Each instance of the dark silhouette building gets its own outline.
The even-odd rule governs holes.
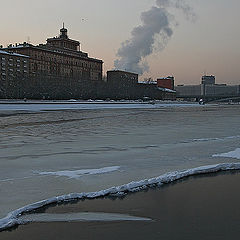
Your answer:
[[[109,84],[113,84],[117,85],[121,84],[122,85],[134,85],[138,83],[138,74],[133,73],[119,70],[112,70],[107,72],[107,81]]]
[[[1,50],[0,55],[1,64],[0,73],[1,77],[0,82],[0,98],[9,98],[47,99],[110,99],[140,99],[144,98],[155,99],[174,99],[176,94],[164,91],[156,86],[143,84],[138,83],[138,74],[118,70],[107,72],[107,82],[102,81],[102,71],[103,61],[95,58],[90,58],[87,53],[81,51],[80,42],[69,38],[67,29],[63,25],[59,36],[47,39],[47,44],[34,45],[27,43],[11,45]]]
[[[176,92],[174,91],[166,91],[165,89],[161,89],[155,84],[149,84],[139,83],[138,80],[138,74],[117,70],[107,71],[107,81],[108,95],[110,98],[117,99],[146,99],[151,100],[149,99],[168,100],[175,100],[176,98]]]

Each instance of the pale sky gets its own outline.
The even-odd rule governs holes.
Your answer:
[[[70,38],[78,40],[81,42],[82,51],[88,52],[90,57],[101,58],[104,62],[104,73],[108,70],[113,69],[117,51],[120,47],[122,42],[130,38],[132,29],[141,24],[140,17],[141,12],[149,10],[155,4],[155,0],[123,0],[119,1],[111,0],[80,0],[76,1],[72,0],[44,0],[40,1],[30,0],[12,0],[10,1],[0,0],[0,6],[1,10],[0,19],[0,33],[1,31],[0,44],[5,46],[10,43],[18,43],[26,41],[30,38],[30,42],[33,44],[45,43],[45,40],[49,37],[57,36],[64,20]],[[195,22],[187,21],[181,13],[177,11],[172,12],[178,24],[174,29],[172,37],[164,50],[156,52],[146,59],[150,66],[149,72],[144,74],[140,79],[147,77],[157,78],[170,75],[174,75],[176,79],[176,84],[196,84],[200,83],[200,79],[204,72],[215,75],[217,83],[240,84],[240,26],[239,28],[240,16],[239,12],[240,6],[240,0],[185,0],[193,9],[197,17]]]

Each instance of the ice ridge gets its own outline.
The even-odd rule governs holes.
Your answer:
[[[202,174],[213,173],[223,171],[236,170],[240,170],[240,162],[238,163],[224,163],[199,167],[180,171],[176,171],[164,174],[155,178],[147,179],[135,182],[131,182],[120,186],[113,187],[95,192],[72,193],[70,194],[54,197],[31,204],[23,207],[11,212],[4,218],[0,219],[0,231],[2,231],[13,226],[23,224],[19,218],[22,214],[27,213],[40,208],[54,203],[58,203],[66,201],[70,201],[79,199],[92,199],[105,196],[121,196],[131,192],[135,192],[140,191],[146,188],[154,186],[159,186],[190,176]]]

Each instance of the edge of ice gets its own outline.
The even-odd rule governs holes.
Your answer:
[[[40,223],[41,222],[47,223],[45,222],[82,222],[80,221],[89,222],[98,221],[102,222],[105,221],[109,222],[114,221],[152,221],[152,219],[150,218],[135,216],[130,215],[126,214],[115,213],[95,212],[76,212],[72,213],[54,214],[44,213],[29,215],[23,215],[21,218],[21,223],[26,224],[34,222]]]
[[[83,176],[89,175],[93,175],[109,173],[120,170],[121,167],[119,166],[111,166],[109,167],[105,167],[97,169],[87,169],[71,170],[67,170],[51,172],[38,172],[39,175],[51,175],[60,177],[64,177],[73,178],[77,179]]]
[[[234,151],[231,151],[226,153],[216,154],[215,154],[211,157],[220,157],[233,158],[240,159],[240,148],[235,149]]]
[[[23,224],[18,217],[25,213],[29,212],[54,203],[58,203],[66,201],[78,200],[83,199],[92,199],[109,195],[110,196],[121,196],[131,192],[135,192],[140,191],[149,187],[156,186],[160,186],[164,184],[170,183],[183,178],[190,176],[209,173],[213,173],[223,171],[236,170],[240,170],[240,162],[238,163],[224,163],[199,167],[180,171],[170,172],[154,178],[133,182],[119,186],[112,187],[104,190],[93,192],[71,193],[66,195],[58,196],[30,204],[11,212],[4,218],[0,219],[0,231],[5,230],[14,226]]]

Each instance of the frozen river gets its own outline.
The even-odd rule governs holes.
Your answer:
[[[168,172],[220,163],[240,162],[240,105],[212,105],[200,106],[193,104],[124,104],[126,105],[100,104],[96,105],[78,104],[57,105],[25,104],[0,104],[0,218],[4,217],[11,211],[35,202],[64,194],[96,191],[148,178],[156,177]]]

